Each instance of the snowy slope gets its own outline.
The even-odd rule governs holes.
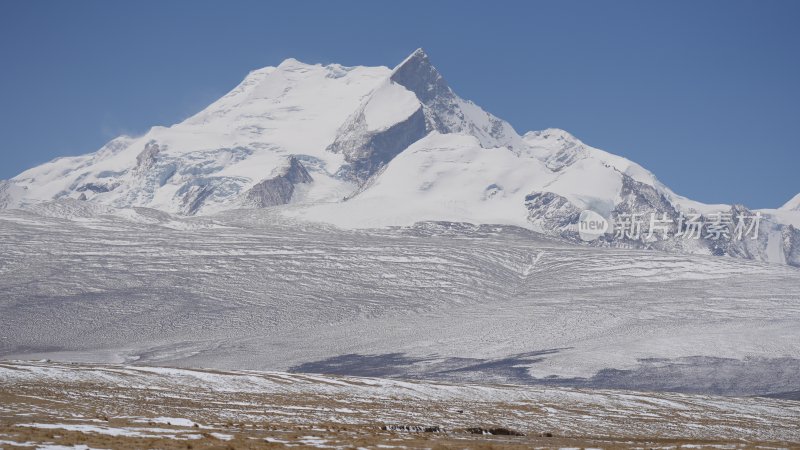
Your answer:
[[[446,135],[433,131],[409,147],[392,160],[381,174],[368,188],[344,203],[316,205],[308,208],[299,208],[288,211],[288,215],[315,221],[332,223],[344,228],[381,227],[394,225],[409,226],[421,220],[458,221],[476,223],[502,223],[528,227],[523,197],[548,174],[539,161],[531,158],[521,158],[506,147],[488,149],[481,147],[477,138],[467,135]]]
[[[797,194],[797,195],[787,202],[780,208],[781,210],[796,211],[800,211],[800,194]]]
[[[574,228],[580,211],[590,209],[610,218],[625,213],[666,214],[676,223],[680,214],[698,213],[707,216],[720,212],[735,216],[755,214],[739,206],[702,204],[678,195],[658,181],[652,173],[631,161],[589,146],[563,130],[551,129],[524,135],[525,145],[484,147],[477,136],[431,132],[394,157],[367,186],[343,203],[300,206],[285,211],[288,216],[350,228],[408,226],[423,220],[516,225],[575,241],[577,237]],[[620,245],[691,253],[725,255],[783,264],[800,265],[800,234],[795,230],[798,215],[793,212],[762,210],[763,220],[756,240],[689,240],[673,238],[658,242],[645,242],[644,235],[638,240],[602,239],[594,245],[613,246]]]
[[[335,205],[316,205],[310,208],[295,210],[289,213],[350,228],[369,226],[409,225],[421,220],[462,221],[476,223],[500,223],[528,227],[540,225],[529,220],[524,198],[532,192],[545,191],[561,193],[580,209],[592,208],[608,215],[621,199],[622,175],[627,174],[660,189],[664,194],[676,199],[680,198],[658,182],[653,175],[634,163],[587,146],[562,130],[548,130],[525,134],[525,145],[484,147],[477,137],[461,134],[444,134],[434,131],[414,143],[392,160],[378,178],[365,190],[346,202]]]

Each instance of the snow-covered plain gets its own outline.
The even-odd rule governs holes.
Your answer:
[[[146,209],[85,211],[86,202],[54,203],[34,211],[6,210],[0,216],[0,357],[245,369],[261,369],[446,380],[625,388],[796,398],[800,389],[800,278],[796,268],[725,258],[671,254],[653,251],[592,248],[564,243],[520,228],[428,223],[409,228],[351,231],[288,221],[275,210],[239,210],[221,216],[182,218]]]

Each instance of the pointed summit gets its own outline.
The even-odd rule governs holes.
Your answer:
[[[426,53],[422,48],[418,48],[394,69],[390,78],[394,82],[403,86],[414,93],[423,103],[427,103],[438,96],[452,96],[453,94],[441,75],[436,68],[432,66]]]
[[[426,60],[427,62],[428,57],[423,48],[418,48],[413,52],[400,63],[395,67],[394,71],[410,62],[412,60]]]

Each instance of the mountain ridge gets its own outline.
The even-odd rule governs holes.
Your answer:
[[[564,130],[552,129],[518,134],[510,124],[456,95],[422,49],[417,49],[394,68],[309,64],[290,58],[277,65],[251,71],[233,90],[198,113],[171,127],[154,127],[141,137],[120,136],[93,153],[53,160],[0,183],[0,208],[26,207],[46,200],[73,199],[121,208],[146,207],[184,215],[211,215],[230,209],[285,206],[287,215],[344,227],[405,226],[428,220],[510,224],[524,227],[577,242],[576,211],[590,209],[608,217],[615,214],[666,214],[674,221],[684,214],[754,213],[738,205],[705,205],[674,193],[651,172],[628,159],[589,146]],[[643,239],[602,239],[592,245],[623,245],[735,256],[800,265],[797,226],[800,220],[790,202],[779,210],[763,210],[765,225],[757,230],[757,242],[649,242]]]

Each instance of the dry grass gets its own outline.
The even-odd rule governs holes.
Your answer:
[[[167,391],[144,385],[123,386],[112,383],[65,380],[57,382],[16,381],[0,384],[0,441],[41,444],[46,443],[70,446],[80,444],[93,448],[228,449],[272,448],[290,445],[300,448],[338,447],[347,448],[383,446],[417,448],[498,448],[569,447],[632,448],[677,447],[688,444],[717,448],[724,446],[739,448],[771,447],[776,448],[800,447],[797,443],[748,441],[722,436],[713,439],[681,437],[679,432],[639,435],[622,426],[626,417],[597,417],[597,421],[605,421],[605,430],[613,430],[615,421],[620,424],[618,434],[601,435],[590,429],[553,429],[544,419],[548,413],[541,405],[521,402],[480,402],[468,404],[436,399],[376,398],[313,393],[282,393],[222,392],[191,387]],[[673,423],[665,423],[665,430],[715,425],[701,420],[687,425],[685,417],[676,412]],[[111,435],[96,431],[65,429],[86,424],[102,430],[121,430],[132,435]],[[187,418],[197,424],[164,423],[159,418]],[[581,413],[579,405],[563,405],[565,414]],[[494,430],[495,434],[478,434],[479,429]],[[43,429],[49,423],[61,428]],[[17,448],[4,442],[1,448]],[[766,426],[757,420],[751,426]],[[39,428],[25,425],[38,424]]]

